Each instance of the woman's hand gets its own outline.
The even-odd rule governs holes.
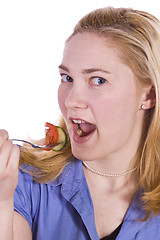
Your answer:
[[[20,152],[18,147],[12,144],[12,141],[8,139],[8,133],[4,130],[0,130],[0,203],[6,203],[4,202],[12,201],[14,197],[14,192],[18,182],[18,170],[19,154]]]

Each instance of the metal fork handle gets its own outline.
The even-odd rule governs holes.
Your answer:
[[[40,148],[45,149],[43,148],[47,149],[51,149],[50,150],[54,147],[59,145],[63,143],[62,142],[56,143],[58,144],[54,144],[42,145],[44,146],[37,145],[25,140],[19,139],[12,139],[13,143],[21,147],[21,145],[15,143],[18,142],[24,143],[28,144],[34,148]]]
[[[16,142],[20,142],[25,143],[30,145],[34,148],[41,148],[45,147],[45,146],[41,146],[37,145],[25,140],[19,139],[12,139],[13,143],[19,146],[21,145],[17,144],[16,143]],[[46,147],[47,147],[48,146],[46,146]]]

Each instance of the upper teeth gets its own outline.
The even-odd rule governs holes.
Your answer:
[[[85,123],[85,121],[79,120],[77,120],[73,119],[73,122],[77,124]]]

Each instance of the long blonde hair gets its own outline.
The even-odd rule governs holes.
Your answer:
[[[85,31],[94,32],[103,37],[109,38],[119,50],[122,60],[132,69],[140,83],[144,85],[153,85],[156,97],[156,106],[146,112],[141,140],[136,157],[135,166],[138,170],[138,174],[139,186],[143,189],[143,194],[142,198],[146,212],[146,220],[151,212],[155,214],[160,213],[160,108],[160,55],[160,23],[157,18],[148,13],[136,10],[123,8],[114,8],[110,7],[108,8],[98,9],[83,17],[75,27],[72,34],[67,41],[68,41],[75,35]],[[22,149],[20,164],[25,163],[33,166],[36,171],[31,172],[38,182],[46,182],[58,176],[61,172],[68,161],[72,161],[72,155],[70,146],[70,142],[68,142],[67,147],[62,152],[58,153],[39,151]],[[59,124],[62,127],[67,131],[63,118]]]

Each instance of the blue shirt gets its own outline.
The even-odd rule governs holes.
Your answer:
[[[76,160],[67,165],[59,177],[55,180],[47,184],[40,184],[35,182],[30,175],[21,171],[19,173],[19,182],[15,194],[15,210],[27,219],[31,227],[33,236],[33,240],[84,240],[99,240],[95,225],[94,212],[92,200],[90,194],[83,170],[82,163],[80,160],[74,159]],[[156,240],[160,239],[160,216],[157,216],[145,222],[136,221],[136,219],[141,217],[144,213],[139,200],[139,194],[138,192],[127,212],[121,229],[116,239],[119,240]]]

